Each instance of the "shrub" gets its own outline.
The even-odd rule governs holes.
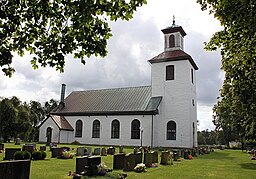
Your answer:
[[[45,159],[47,155],[45,151],[41,151],[42,157],[41,155],[41,160],[44,160]]]
[[[32,154],[32,159],[36,160],[40,160],[42,158],[42,154],[41,151],[34,151]]]
[[[64,159],[72,159],[74,155],[71,153],[67,151],[65,151],[64,153],[63,151],[61,158]]]
[[[14,160],[23,160],[24,159],[23,155],[23,151],[19,151],[15,152],[14,156]]]
[[[23,151],[23,158],[26,159],[30,159],[31,157],[31,153],[27,151]]]

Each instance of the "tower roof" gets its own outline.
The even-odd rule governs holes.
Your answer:
[[[196,71],[197,69],[198,71],[198,68],[196,64],[190,55],[189,55],[183,51],[181,50],[176,50],[174,51],[165,51],[151,59],[149,61],[151,64],[154,63],[166,62],[171,61],[190,60],[189,61]]]
[[[181,26],[173,25],[171,27],[167,27],[167,28],[160,30],[165,34],[167,34],[176,32],[180,32],[180,33],[183,37],[187,35],[186,34],[182,27]]]

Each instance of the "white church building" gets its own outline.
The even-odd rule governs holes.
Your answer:
[[[191,56],[184,52],[183,39],[186,34],[181,26],[177,26],[174,21],[173,25],[162,30],[164,37],[164,51],[157,56],[149,60],[151,67],[151,86],[145,86],[121,88],[80,91],[74,91],[65,98],[65,89],[66,85],[62,84],[61,97],[61,101],[58,107],[40,124],[39,142],[71,143],[77,141],[82,144],[97,145],[114,145],[164,147],[179,147],[188,148],[197,147],[197,109],[196,86],[196,71],[198,68]]]

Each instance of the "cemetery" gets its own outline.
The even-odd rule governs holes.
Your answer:
[[[222,150],[205,146],[194,149],[177,149],[158,148],[152,149],[145,147],[104,146],[72,145],[66,145],[62,144],[46,146],[45,144],[22,144],[16,145],[13,143],[5,143],[0,145],[1,149],[0,158],[0,178],[18,178],[16,179],[35,178],[96,178],[169,178],[172,176],[175,178],[196,178],[200,177],[207,178],[238,178],[243,176],[245,178],[256,178],[255,174],[256,164],[254,159],[256,152],[252,150],[245,152],[241,152],[241,150],[232,150],[228,149]],[[26,158],[19,160],[15,160],[15,153],[20,153],[22,152],[29,153],[30,158]],[[36,160],[32,157],[36,153],[45,153],[46,157]]]

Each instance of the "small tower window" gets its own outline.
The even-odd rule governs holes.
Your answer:
[[[174,35],[170,35],[169,38],[169,48],[171,48],[175,47],[175,39]]]
[[[191,70],[191,77],[192,85],[194,82],[194,73],[192,68]]]
[[[174,65],[168,65],[170,66],[166,66],[166,80],[174,80]]]

